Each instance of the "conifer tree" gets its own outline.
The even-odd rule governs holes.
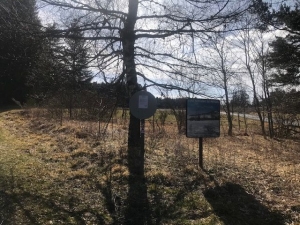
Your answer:
[[[284,86],[289,85],[296,86],[300,85],[300,50],[299,46],[300,42],[300,26],[299,22],[300,18],[299,0],[293,5],[281,4],[278,10],[272,10],[271,6],[261,0],[257,0],[259,6],[260,12],[261,20],[265,25],[265,27],[270,26],[275,27],[276,29],[284,31],[287,34],[283,37],[277,37],[271,44],[272,50],[269,55],[268,59],[270,67],[276,70],[273,75],[272,82]]]
[[[5,0],[0,2],[0,104],[11,104],[13,98],[23,103],[26,101],[26,97],[29,93],[29,89],[27,84],[29,76],[33,73],[34,68],[36,67],[37,57],[39,53],[40,41],[37,34],[38,34],[40,25],[35,4],[35,0]]]

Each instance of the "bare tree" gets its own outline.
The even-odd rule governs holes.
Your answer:
[[[253,31],[253,37],[254,35],[257,39],[253,42],[252,40],[253,52],[254,56],[258,74],[260,76],[261,82],[261,86],[263,93],[263,103],[266,108],[267,113],[268,125],[269,135],[272,139],[274,136],[273,111],[272,103],[270,95],[270,87],[271,89],[270,79],[268,71],[269,70],[268,65],[267,57],[269,53],[269,46],[264,37],[264,33],[260,30]]]
[[[247,128],[246,113],[246,109],[249,104],[249,96],[246,91],[243,87],[238,87],[238,89],[233,92],[231,101],[230,102],[232,109],[232,114],[234,111],[237,112],[238,118],[238,122],[239,130],[241,129],[240,122],[240,114],[242,111],[244,115],[245,133],[246,135],[247,133]]]
[[[218,34],[210,37],[210,48],[205,52],[209,53],[204,57],[207,59],[207,64],[215,70],[211,70],[212,75],[211,77],[211,81],[214,86],[220,89],[224,92],[224,98],[225,110],[227,118],[228,126],[228,135],[232,135],[233,124],[232,123],[232,114],[230,108],[230,86],[233,82],[233,79],[236,74],[235,70],[238,68],[237,61],[238,58],[235,55],[231,50],[230,36],[227,38],[222,35]]]
[[[103,80],[110,82],[119,82],[125,79],[130,95],[132,95],[141,89],[141,86],[149,86],[154,85],[162,88],[189,91],[189,89],[172,85],[169,80],[176,79],[176,75],[184,68],[192,74],[181,74],[183,79],[187,82],[193,81],[200,85],[203,81],[199,71],[204,71],[206,66],[199,64],[196,56],[201,50],[196,48],[196,42],[207,41],[207,34],[218,32],[219,28],[234,21],[249,8],[251,2],[238,0],[234,1],[224,0],[203,1],[189,0],[113,0],[109,1],[99,0],[40,0],[42,3],[57,7],[66,12],[72,13],[76,11],[77,15],[84,19],[78,29],[86,33],[82,38],[94,42],[94,66],[98,68]],[[140,121],[131,114],[128,135],[128,164],[130,175],[129,204],[131,204],[132,215],[136,215],[125,223],[136,224],[144,224],[146,219],[145,215],[146,201],[145,184],[143,187],[144,173],[144,154],[140,138]],[[57,36],[71,36],[67,28],[62,28],[51,34]],[[197,33],[197,40],[194,38]]]
[[[247,25],[246,24],[247,29],[245,29],[239,32],[238,41],[238,45],[241,50],[242,50],[242,54],[241,61],[244,66],[246,73],[247,73],[251,83],[251,87],[253,94],[253,104],[255,108],[255,110],[259,118],[260,123],[263,135],[266,136],[265,126],[264,115],[262,110],[262,106],[260,101],[261,99],[258,93],[258,88],[259,84],[258,82],[260,79],[257,64],[255,64],[256,57],[255,59],[254,56],[255,48],[253,45],[255,42],[253,34],[253,29],[250,29],[250,23],[252,19],[250,14],[250,16],[245,18]]]

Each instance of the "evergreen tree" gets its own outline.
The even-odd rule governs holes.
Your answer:
[[[81,87],[85,84],[90,82],[93,77],[88,69],[88,47],[85,40],[83,39],[84,33],[80,29],[78,22],[74,21],[71,25],[69,38],[65,39],[66,46],[65,47],[62,55],[64,63],[66,70],[65,80],[67,88],[70,89],[75,90]]]
[[[0,104],[12,104],[12,98],[20,101],[22,103],[26,101],[26,96],[30,93],[27,85],[29,76],[33,73],[34,68],[36,67],[37,57],[39,53],[40,41],[38,36],[39,30],[39,20],[37,16],[37,12],[35,6],[35,0],[24,0],[20,1],[16,0],[5,0],[0,2]]]
[[[273,82],[283,85],[300,85],[300,50],[299,46],[300,42],[300,13],[299,6],[300,5],[296,4],[293,9],[289,6],[285,5],[281,5],[279,12],[273,12],[273,16],[274,24],[275,25],[282,29],[289,32],[285,37],[277,37],[276,40],[271,43],[272,51],[269,55],[269,61],[271,67],[276,69],[276,73],[274,73],[273,78]]]
[[[60,43],[60,39],[47,34],[52,32],[55,28],[55,23],[54,25],[46,28],[45,33],[46,35],[43,36],[42,42],[37,61],[37,65],[34,71],[31,75],[28,80],[28,84],[30,88],[30,97],[34,99],[38,104],[45,100],[47,100],[53,96],[57,94],[64,84],[65,68],[63,61],[61,58],[62,52]]]
[[[63,88],[66,94],[66,105],[69,110],[69,117],[72,118],[72,110],[74,106],[75,102],[75,97],[77,93],[80,93],[92,79],[93,77],[91,73],[88,69],[88,47],[86,42],[83,38],[84,34],[80,29],[79,21],[73,21],[69,30],[69,38],[65,38],[65,42],[66,46],[62,47],[61,57],[64,67],[64,71],[63,82],[64,86]]]

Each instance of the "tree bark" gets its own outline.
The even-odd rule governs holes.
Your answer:
[[[263,116],[261,110],[261,106],[259,100],[257,96],[256,89],[256,87],[254,83],[254,79],[251,75],[251,79],[253,88],[254,102],[254,106],[256,111],[259,118],[260,123],[262,131],[263,136],[266,137],[265,124]]]
[[[232,121],[232,117],[230,111],[230,107],[228,94],[226,94],[226,107],[227,113],[228,129],[228,135],[231,136],[232,136],[232,127],[233,129]]]
[[[125,216],[125,224],[145,224],[149,215],[147,193],[147,188],[144,175],[144,148],[141,137],[140,126],[140,120],[131,114],[130,115],[130,120],[128,132],[128,158],[129,180],[129,187],[127,199],[127,208]],[[134,55],[135,55],[134,47],[136,38],[134,29],[136,21],[138,8],[138,0],[129,0],[128,16],[125,23],[124,27],[121,32],[121,39],[123,46],[123,54],[127,86],[129,91],[130,97],[138,91],[139,91],[139,86],[137,80],[137,75]]]
[[[224,88],[226,101],[225,105],[226,105],[227,116],[228,126],[228,135],[231,136],[232,136],[232,131],[233,127],[232,120],[232,116],[230,110],[230,106],[228,90],[227,83],[227,74],[225,70],[223,68],[224,84]]]

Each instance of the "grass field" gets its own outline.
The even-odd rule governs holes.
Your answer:
[[[177,132],[176,121],[169,115],[164,125],[150,120],[146,121],[146,149],[145,170],[149,211],[149,224],[251,225],[300,225],[300,140],[278,140],[266,139],[261,136],[257,122],[249,121],[247,132],[235,128],[233,137],[226,136],[226,120],[221,120],[221,137],[204,139],[204,172],[198,168],[198,139],[189,139]],[[126,205],[128,186],[127,151],[127,129],[128,121],[117,114],[109,125],[93,122],[64,120],[62,125],[57,121],[48,118],[38,110],[14,110],[0,113],[0,225],[38,224],[123,224]]]

